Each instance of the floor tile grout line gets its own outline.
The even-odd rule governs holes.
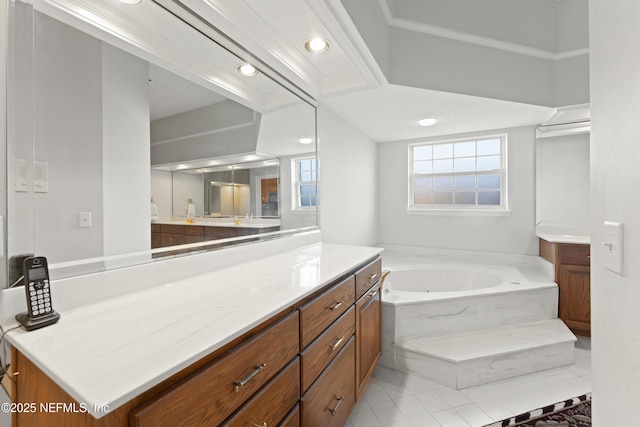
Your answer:
[[[441,416],[454,416],[472,427],[482,427],[474,425],[456,409],[468,407],[479,415],[484,415],[494,423],[518,414],[512,407],[517,408],[530,404],[517,399],[503,402],[502,400],[519,393],[524,401],[531,401],[530,405],[536,408],[542,405],[540,395],[551,387],[577,391],[590,392],[591,371],[590,362],[591,351],[581,343],[574,361],[581,365],[574,364],[487,384],[460,390],[456,390],[440,385],[417,374],[410,374],[378,366],[357,407],[366,406],[377,422],[382,427],[399,425],[403,427],[413,425],[412,421],[428,416],[436,423],[432,427],[450,427],[441,425],[433,415],[442,412]],[[398,400],[413,397],[427,413],[421,416],[411,417],[401,411]],[[436,409],[432,412],[424,402],[416,397],[426,393],[430,393],[440,399],[446,407]],[[347,427],[369,427],[352,422],[350,416]],[[493,402],[497,409],[491,412],[484,402]],[[471,389],[476,393],[476,397],[472,397],[462,391]],[[377,387],[369,392],[372,403],[365,397],[370,387]],[[390,409],[392,414],[381,412],[383,407]],[[396,419],[390,416],[397,413],[404,419]],[[372,409],[374,405],[378,405],[378,414]],[[393,424],[384,423],[393,418]],[[565,396],[571,398],[576,396]],[[412,391],[417,389],[422,391]]]

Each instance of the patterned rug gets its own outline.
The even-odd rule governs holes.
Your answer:
[[[591,393],[541,408],[485,426],[486,427],[505,427],[509,426],[528,427],[591,427]]]

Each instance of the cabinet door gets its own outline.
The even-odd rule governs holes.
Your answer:
[[[586,266],[570,265],[561,265],[559,268],[560,276],[558,281],[559,289],[559,316],[572,331],[580,335],[590,336],[590,267]]]
[[[357,398],[362,391],[373,371],[378,361],[381,354],[381,303],[380,282],[369,289],[367,293],[356,303],[356,370]]]
[[[331,363],[320,377],[301,399],[302,427],[343,427],[355,403],[354,353],[354,343],[352,338]]]

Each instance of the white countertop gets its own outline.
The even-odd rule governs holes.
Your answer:
[[[590,228],[588,225],[572,224],[546,222],[542,222],[536,225],[536,236],[551,243],[589,244],[590,244]]]
[[[536,236],[551,243],[559,243],[582,244],[590,244],[590,236],[588,235],[557,234],[542,233],[538,233]]]
[[[196,218],[196,223],[186,223],[186,220],[152,220],[151,224],[181,225],[192,226],[221,227],[253,228],[266,228],[279,227],[279,223],[259,223],[245,222],[245,219],[240,219],[238,224],[235,224],[231,219],[227,222],[215,222],[207,221],[207,219],[200,219]]]
[[[95,405],[108,405],[111,411],[202,358],[355,267],[380,253],[383,249],[326,244],[316,244],[242,264],[61,312],[61,319],[57,324],[29,332],[19,329],[8,332],[7,338],[13,345],[80,403],[86,403],[88,411],[98,419],[106,413],[93,411]]]

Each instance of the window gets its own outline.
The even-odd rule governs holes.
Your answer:
[[[314,157],[307,157],[303,158],[297,158],[292,160],[293,184],[293,209],[309,209],[317,207],[317,197],[318,159]]]
[[[414,144],[409,145],[409,210],[418,211],[440,210],[481,211],[506,211],[506,135],[443,142]]]

